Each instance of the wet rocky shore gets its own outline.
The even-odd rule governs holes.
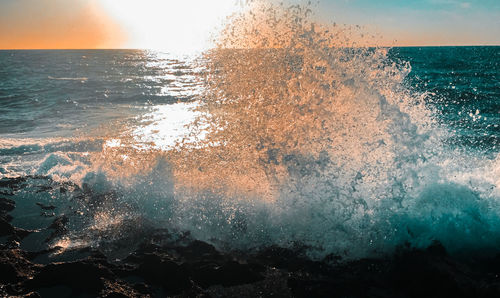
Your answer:
[[[0,296],[5,297],[500,297],[500,257],[483,256],[479,254],[458,257],[449,255],[442,245],[436,242],[426,249],[417,250],[403,245],[391,256],[350,261],[331,255],[320,261],[314,261],[306,257],[304,248],[289,249],[273,246],[245,252],[237,251],[220,251],[210,244],[193,239],[187,232],[180,236],[165,229],[157,229],[137,238],[130,238],[115,245],[135,247],[131,251],[119,258],[110,257],[109,248],[49,246],[40,250],[27,249],[23,244],[24,239],[34,235],[43,235],[41,242],[48,243],[63,236],[68,230],[68,217],[57,213],[57,207],[44,200],[29,203],[38,209],[45,225],[31,229],[19,227],[15,219],[22,197],[17,195],[21,190],[42,193],[56,190],[60,193],[79,191],[76,186],[47,183],[47,177],[23,177],[0,179]],[[45,180],[36,187],[32,187],[34,180]]]

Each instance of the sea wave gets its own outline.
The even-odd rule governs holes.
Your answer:
[[[48,79],[55,80],[59,80],[76,81],[81,81],[83,82],[88,80],[88,78],[86,77],[73,77],[75,78],[67,77],[56,77],[48,76]]]
[[[48,177],[52,180],[73,183],[79,189],[67,213],[76,223],[67,237],[86,240],[92,245],[109,237],[98,237],[100,230],[105,235],[126,233],[118,227],[123,218],[145,218],[154,225],[183,232],[227,250],[245,250],[274,245],[286,247],[304,246],[313,259],[336,253],[347,259],[392,253],[400,244],[424,248],[437,239],[453,254],[478,251],[496,253],[500,237],[500,156],[475,153],[447,146],[445,142],[457,133],[436,118],[436,110],[427,104],[433,93],[416,91],[407,86],[405,80],[411,71],[410,63],[388,59],[388,48],[367,48],[358,46],[363,33],[354,28],[316,24],[310,20],[310,9],[299,6],[286,7],[252,2],[252,8],[230,20],[216,47],[196,61],[201,72],[192,103],[159,107],[116,135],[100,138],[41,141],[4,141],[0,147],[0,154],[14,165],[21,160],[12,157],[33,155],[28,172]],[[170,127],[179,122],[179,131],[161,134],[167,113],[188,115],[183,121],[166,121]]]

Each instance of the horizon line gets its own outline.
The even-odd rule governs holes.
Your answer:
[[[20,50],[18,51],[41,50],[55,50],[53,51],[60,50],[62,51],[67,50],[144,50],[169,51],[168,49],[143,48],[122,48],[118,47],[116,48],[0,48],[0,51],[13,51]],[[421,48],[428,47],[499,47],[500,44],[468,44],[466,45],[383,45],[361,46],[356,47],[359,48],[414,48],[423,47]]]

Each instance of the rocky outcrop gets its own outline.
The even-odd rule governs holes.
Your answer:
[[[500,257],[482,257],[476,254],[460,257],[450,256],[442,245],[436,242],[426,249],[415,249],[408,246],[402,247],[392,255],[379,258],[344,261],[339,256],[331,255],[323,260],[311,260],[306,256],[304,248],[299,247],[292,249],[273,246],[250,252],[221,251],[208,243],[193,239],[186,233],[180,236],[163,229],[143,236],[141,245],[127,256],[119,259],[108,258],[104,251],[87,247],[60,248],[55,247],[40,251],[28,252],[20,248],[19,242],[33,231],[24,230],[12,225],[9,213],[14,210],[16,203],[14,199],[0,198],[0,235],[6,240],[0,246],[0,296],[35,297],[71,297],[75,296],[110,297],[291,297],[500,297]],[[47,227],[39,227],[50,235],[48,241],[62,237],[67,233],[68,217],[59,214]],[[0,185],[7,185],[6,193],[17,191],[24,180],[7,181],[2,179]],[[119,245],[129,245],[128,241],[121,241]]]

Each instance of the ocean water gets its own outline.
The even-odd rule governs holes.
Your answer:
[[[429,104],[433,105],[439,121],[448,126],[454,132],[449,141],[450,145],[463,146],[469,149],[493,153],[498,152],[499,112],[498,94],[499,58],[499,47],[425,47],[423,48],[396,48],[392,50],[395,56],[409,62],[412,66],[412,71],[408,77],[408,84],[420,92],[426,92],[430,93]]]
[[[313,43],[307,48],[288,50],[215,50],[204,56],[174,56],[164,52],[148,50],[60,50],[0,51],[0,178],[25,177],[24,188],[14,189],[13,196],[17,203],[13,225],[30,229],[49,224],[53,218],[40,216],[41,211],[36,202],[56,206],[55,214],[69,217],[69,232],[46,243],[37,232],[23,240],[22,245],[33,250],[46,246],[104,246],[117,251],[120,241],[146,234],[151,229],[164,228],[181,233],[189,231],[193,237],[210,242],[222,249],[251,249],[272,245],[289,247],[306,246],[314,259],[332,253],[351,258],[390,253],[403,244],[424,247],[438,239],[452,253],[499,252],[500,238],[500,47],[422,47],[366,49],[326,49]]]

